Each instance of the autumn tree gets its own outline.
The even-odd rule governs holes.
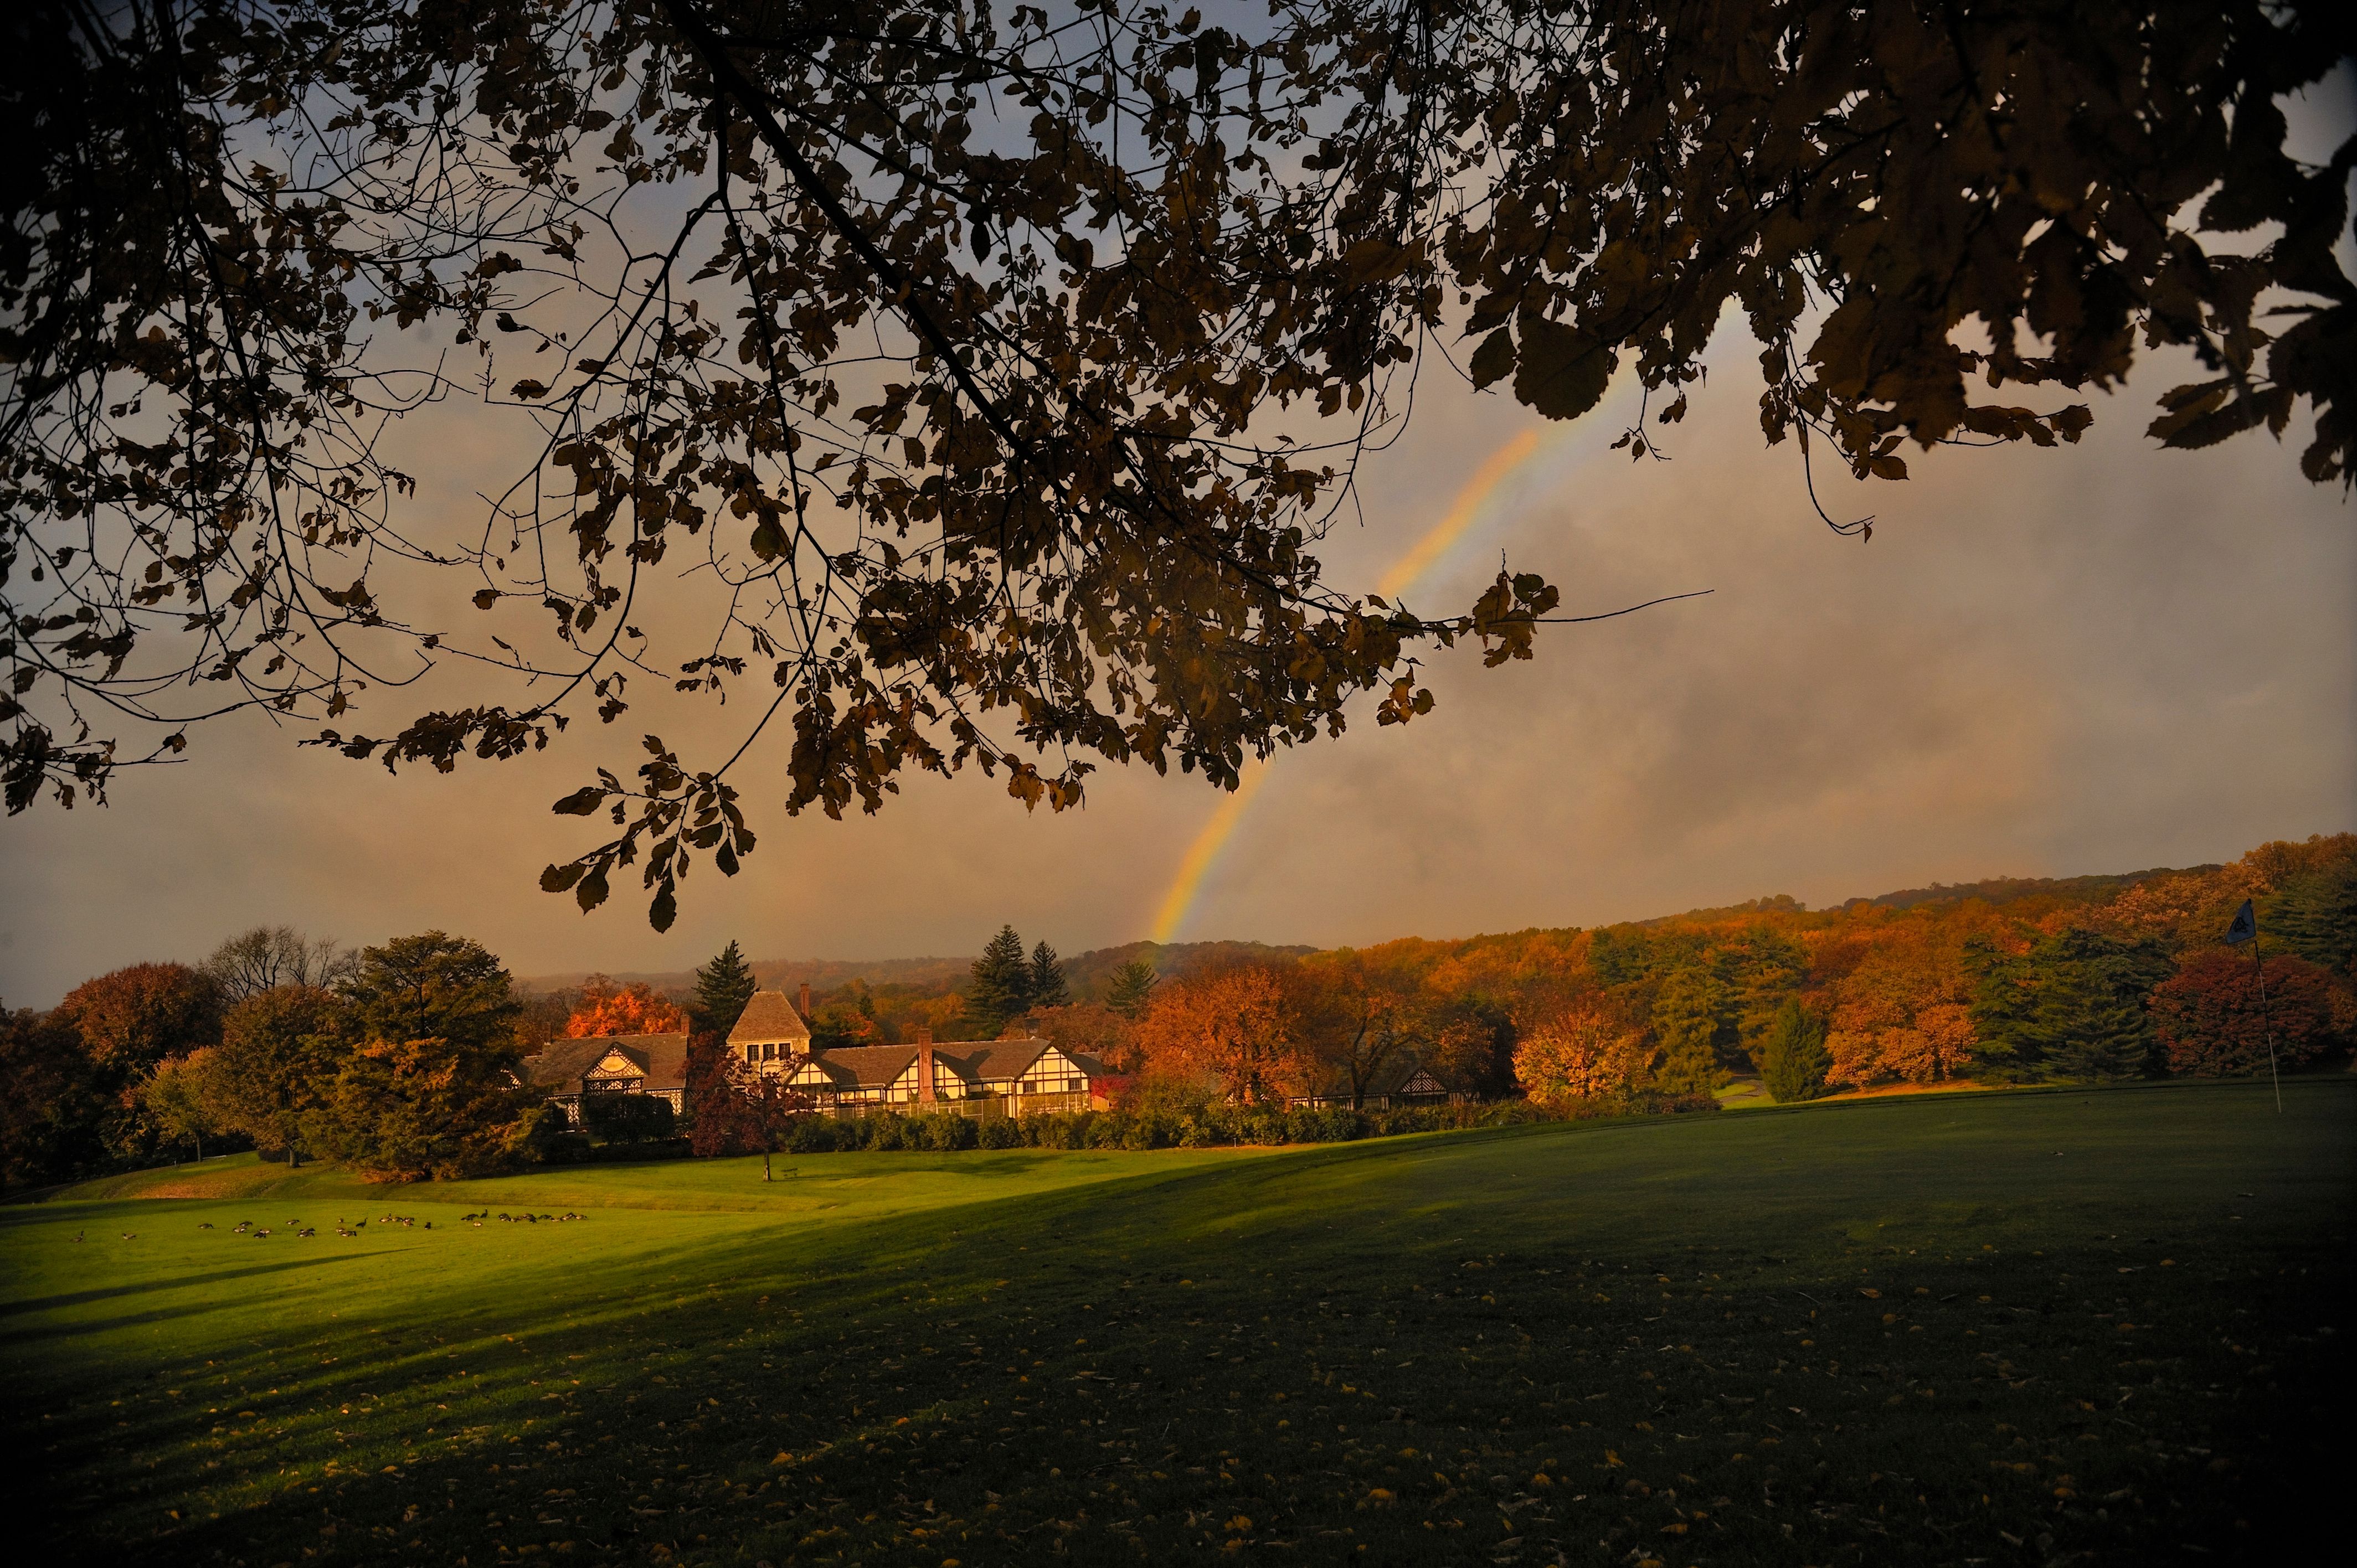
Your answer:
[[[2190,351],[2198,379],[2165,392],[2152,435],[2184,448],[2311,419],[2298,462],[2317,483],[2349,480],[2352,289],[2338,256],[2348,144],[2314,164],[2286,148],[2283,106],[2346,54],[2325,7],[2244,0],[2062,6],[1782,5],[1728,15],[1552,0],[1310,0],[1221,16],[1109,0],[1083,16],[942,0],[785,11],[721,0],[355,5],[347,0],[222,0],[203,5],[12,7],[10,243],[0,248],[5,690],[0,768],[8,810],[102,793],[114,768],[179,755],[201,723],[250,707],[318,725],[313,742],[397,768],[496,760],[552,745],[576,718],[617,723],[649,693],[774,690],[784,811],[877,810],[908,772],[983,768],[1028,805],[1072,806],[1098,765],[1174,766],[1233,789],[1243,759],[1340,730],[1362,693],[1386,725],[1430,711],[1420,660],[1475,641],[1490,664],[1529,656],[1560,595],[1538,575],[1503,568],[1469,605],[1409,607],[1328,580],[1323,540],[1351,502],[1360,449],[1395,438],[1426,367],[1563,420],[1589,411],[1625,367],[1644,398],[1622,446],[1641,456],[1687,413],[1724,323],[1758,341],[1762,437],[1796,446],[1795,505],[1818,465],[1895,481],[1910,445],[2070,442],[2146,348]],[[748,746],[701,761],[650,735],[636,775],[597,772],[556,808],[608,825],[542,883],[592,908],[634,870],[664,927],[692,864],[732,874],[756,843],[737,793]],[[513,479],[459,527],[444,526],[382,433],[459,396],[517,434]],[[419,671],[452,659],[495,679],[468,706],[387,710]]]
[[[696,971],[690,1010],[699,1028],[725,1037],[737,1023],[758,987],[758,980],[733,938],[720,952]]]
[[[140,1086],[139,1093],[145,1110],[165,1144],[184,1148],[192,1146],[198,1159],[203,1160],[204,1137],[225,1131],[217,1112],[218,1097],[214,1090],[215,1060],[220,1047],[201,1047],[185,1056],[171,1058],[159,1064]]]
[[[137,1164],[154,1156],[161,1132],[145,1107],[141,1086],[164,1061],[216,1042],[221,1026],[220,993],[207,975],[184,964],[147,962],[129,966],[87,981],[68,993],[55,1012],[55,1018],[72,1031],[91,1068],[86,1080],[103,1098],[96,1134],[117,1164]]]
[[[1513,1055],[1515,1076],[1531,1100],[1550,1104],[1586,1101],[1617,1101],[1631,1099],[1653,1086],[1656,1050],[1646,1036],[1596,998],[1587,998],[1523,1029]]]
[[[809,1098],[787,1090],[776,1075],[748,1071],[727,1049],[724,1036],[715,1032],[698,1034],[691,1038],[686,1076],[691,1150],[700,1157],[767,1154],[780,1149],[796,1116],[809,1112]]]
[[[85,1051],[99,1067],[131,1082],[145,1075],[167,1057],[184,1053],[219,1039],[221,994],[210,978],[184,963],[149,962],[129,966],[84,982],[67,994],[57,1010],[59,1019],[75,1031]]]
[[[2151,1010],[2169,1072],[2209,1077],[2238,1076],[2267,1070],[2271,1057],[2281,1068],[2303,1065],[2333,1042],[2334,1026],[2330,978],[2321,967],[2289,954],[2266,957],[2262,965],[2234,950],[2213,947],[2189,954],[2152,994]]]
[[[1116,1073],[1134,1073],[1140,1067],[1137,1022],[1103,1004],[1081,1001],[1052,1008],[1033,1008],[1024,1020],[1034,1033],[1060,1046],[1096,1056]]]
[[[618,984],[608,976],[594,973],[584,982],[579,1000],[565,1025],[565,1037],[576,1038],[682,1032],[689,1028],[688,1016],[676,1004],[657,993],[644,981]]]
[[[1259,1103],[1310,1090],[1317,1078],[1317,1062],[1302,1040],[1294,984],[1276,967],[1264,964],[1236,963],[1204,967],[1161,987],[1137,1031],[1147,1071],[1165,1078],[1215,1079],[1230,1098],[1246,1103]]]
[[[1364,953],[1346,950],[1307,961],[1293,971],[1297,992],[1296,1013],[1301,1042],[1319,1065],[1328,1080],[1327,1090],[1347,1092],[1353,1109],[1359,1107],[1380,1074],[1412,1056],[1433,1034],[1416,985],[1399,967]]]
[[[1970,1007],[1975,983],[1964,961],[1961,924],[1913,915],[1872,926],[1863,953],[1834,982],[1826,1046],[1830,1058],[1829,1080],[1837,1086],[1861,1087],[1892,1079],[1917,1082],[1940,1081],[1957,1077],[1970,1066],[1977,1037]]]

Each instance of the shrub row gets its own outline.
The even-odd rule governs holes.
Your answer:
[[[784,1141],[791,1153],[1036,1148],[1066,1149],[1131,1149],[1336,1143],[1415,1133],[1634,1114],[1667,1114],[1717,1111],[1717,1102],[1706,1094],[1620,1101],[1589,1101],[1541,1104],[1526,1101],[1360,1112],[1343,1108],[1291,1110],[1212,1104],[1177,1109],[1142,1108],[975,1121],[961,1115],[885,1113],[844,1120],[816,1115],[799,1118]]]

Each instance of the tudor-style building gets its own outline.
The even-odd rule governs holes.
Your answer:
[[[804,985],[798,1008],[781,991],[758,991],[727,1038],[731,1054],[745,1070],[779,1079],[783,1087],[809,1095],[816,1111],[853,1116],[877,1110],[1021,1115],[1092,1108],[1095,1092],[1107,1087],[1113,1076],[1098,1058],[1036,1036],[1008,1036],[996,1041],[934,1043],[925,1029],[914,1044],[812,1049],[809,1024],[810,992]]]
[[[769,1075],[783,1073],[791,1064],[810,1053],[812,1035],[808,1021],[812,1009],[811,987],[806,983],[800,987],[799,1008],[780,990],[756,990],[726,1038],[732,1056],[752,1071]]]
[[[523,1080],[564,1110],[570,1124],[581,1124],[583,1098],[595,1094],[630,1093],[665,1098],[675,1114],[686,1109],[687,1032],[550,1040],[539,1054],[522,1059]]]
[[[1384,1110],[1409,1106],[1446,1104],[1461,1098],[1427,1068],[1412,1057],[1397,1058],[1376,1070],[1355,1100],[1356,1109]],[[1354,1099],[1347,1073],[1331,1072],[1314,1093],[1287,1098],[1286,1108],[1353,1108]]]

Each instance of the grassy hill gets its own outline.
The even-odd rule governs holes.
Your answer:
[[[20,1549],[44,1563],[604,1563],[963,1564],[1176,1562],[1226,1546],[1264,1562],[1760,1563],[2103,1561],[2269,1560],[2306,1515],[2346,1362],[2356,1083],[2291,1082],[2280,1118],[2260,1085],[1935,1097],[1634,1123],[1519,1129],[1272,1152],[873,1155],[734,1161],[579,1169],[398,1190],[238,1161],[124,1178],[0,1209],[0,1338],[11,1394],[2,1427],[41,1504],[20,1518]]]

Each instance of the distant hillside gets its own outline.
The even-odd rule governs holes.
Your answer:
[[[1939,903],[1960,903],[1975,898],[1996,907],[2032,897],[2046,897],[2059,903],[2091,903],[2106,901],[2131,886],[2162,876],[2207,875],[2222,869],[2216,864],[2180,868],[2156,868],[2134,873],[2093,875],[2061,878],[1996,877],[1969,884],[1949,885],[1936,883],[1928,887],[1888,893],[1878,897],[1847,900],[1843,908],[1864,904],[1898,909]]]
[[[941,994],[959,988],[969,972],[972,958],[927,957],[865,960],[760,960],[751,966],[763,987],[791,990],[805,983],[823,993],[860,980],[877,992],[889,988],[920,994]],[[1167,978],[1211,961],[1232,959],[1297,956],[1318,950],[1306,945],[1275,946],[1255,942],[1228,941],[1164,944],[1140,941],[1063,957],[1061,961],[1076,1000],[1101,999],[1114,972],[1133,958],[1145,957]],[[694,983],[692,971],[614,972],[609,978],[621,983],[642,982],[662,993],[684,994]],[[590,972],[572,972],[522,978],[516,983],[525,993],[540,994],[579,987]]]

